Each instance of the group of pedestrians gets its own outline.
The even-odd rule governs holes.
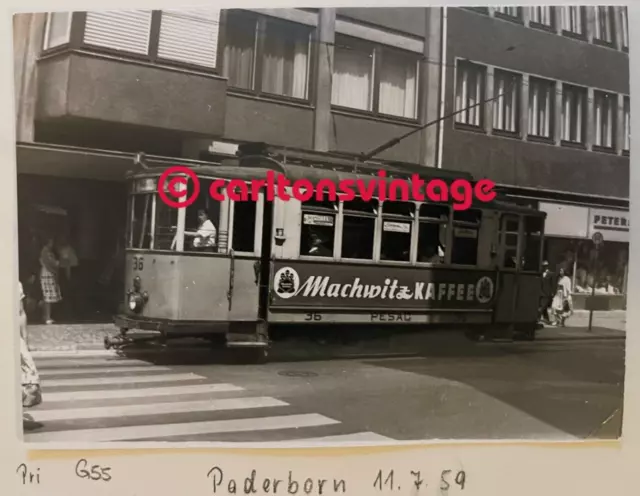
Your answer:
[[[571,280],[562,267],[557,275],[549,269],[549,263],[544,260],[539,313],[539,319],[541,323],[549,325],[564,327],[568,318],[573,314],[573,310]]]

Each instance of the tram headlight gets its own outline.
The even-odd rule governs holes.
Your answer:
[[[148,299],[148,295],[146,292],[142,293],[137,292],[130,292],[128,296],[128,306],[130,310],[136,312],[140,312]]]

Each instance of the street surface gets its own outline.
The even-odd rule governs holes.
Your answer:
[[[600,437],[617,438],[620,431],[624,373],[624,339],[608,340],[541,341],[506,344],[480,343],[456,340],[446,347],[438,340],[418,356],[368,358],[295,360],[276,354],[266,365],[235,365],[222,363],[207,347],[196,350],[169,349],[159,353],[125,351],[122,357],[113,352],[59,353],[35,353],[43,387],[43,404],[26,411],[25,442],[165,441],[230,442],[271,442],[286,441],[367,442],[444,439],[522,439],[567,440]]]

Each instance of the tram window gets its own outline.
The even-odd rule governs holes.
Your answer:
[[[185,217],[185,230],[184,251],[198,251],[213,252],[218,245],[222,241],[221,237],[228,233],[220,233],[219,229],[220,209],[220,202],[215,200],[210,196],[209,192],[212,180],[200,179],[200,193],[194,202],[186,208]],[[193,193],[193,182],[189,181],[187,188],[187,193],[186,198],[190,198]]]
[[[447,228],[449,217],[449,208],[443,205],[421,204],[419,212],[418,251],[417,261],[425,263],[443,263],[447,239]]]
[[[540,263],[543,223],[543,219],[538,217],[525,217],[524,236],[524,270],[531,271],[540,271]]]
[[[154,241],[153,248],[157,250],[171,250],[172,248],[173,241],[177,233],[178,215],[178,209],[171,207],[159,198],[156,198],[156,215],[154,229]]]
[[[311,199],[302,203],[302,214],[300,245],[300,254],[305,256],[332,257],[334,249],[336,216],[338,211],[338,203],[327,200],[318,201],[315,199]]]
[[[343,207],[343,233],[341,251],[342,258],[369,260],[373,260],[373,250],[375,227],[378,203],[374,200],[366,202],[359,198],[357,198],[352,201],[344,202]]]
[[[153,199],[153,194],[137,194],[132,196],[133,212],[131,223],[131,230],[130,245],[132,248],[145,249],[149,249],[151,244],[152,209]]]
[[[503,267],[509,269],[515,269],[517,266],[517,255],[519,231],[519,222],[517,218],[503,217],[502,226],[501,238],[503,246]]]
[[[250,201],[234,202],[233,229],[231,248],[235,251],[240,252],[248,252],[253,253],[255,249],[255,230],[257,206],[255,201]]]
[[[453,218],[453,236],[451,258],[451,263],[461,265],[477,265],[478,237],[481,219],[481,212],[477,210],[466,210],[464,211],[454,211]]]
[[[412,232],[412,224],[415,213],[415,204],[407,202],[386,201],[382,204],[383,220],[381,239],[381,260],[410,262],[410,256]]]

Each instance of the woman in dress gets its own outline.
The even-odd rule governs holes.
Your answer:
[[[559,271],[557,291],[553,303],[553,308],[556,319],[555,320],[556,324],[564,327],[567,318],[568,318],[572,315],[573,311],[571,292],[571,280],[562,268]]]
[[[40,263],[41,267],[40,274],[40,279],[43,296],[43,313],[46,324],[52,324],[51,313],[51,305],[59,302],[63,299],[58,281],[58,275],[60,264],[54,252],[54,241],[53,237],[48,237],[46,242],[40,254]]]

